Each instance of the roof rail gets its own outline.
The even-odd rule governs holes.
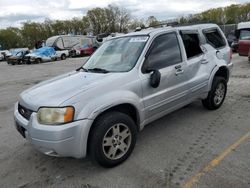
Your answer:
[[[140,31],[146,29],[153,28],[166,27],[172,26],[165,23],[161,23],[159,24],[154,25],[141,28],[142,27],[138,27],[134,30],[135,32]]]
[[[190,26],[193,25],[206,24],[211,24],[211,22],[207,22],[203,21],[205,22],[200,21],[202,22],[190,23],[179,23],[175,25],[171,26],[174,27]]]

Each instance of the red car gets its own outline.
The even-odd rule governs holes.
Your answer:
[[[72,48],[70,52],[70,56],[73,57],[82,56],[91,55],[98,47],[98,42],[97,44],[96,39],[95,37],[91,37],[89,36],[87,37],[82,40],[81,41],[81,46],[77,46]]]
[[[248,57],[249,63],[250,61],[250,50],[249,48]]]
[[[87,55],[91,55],[96,49],[93,45],[92,43],[88,43],[90,44],[86,44],[78,49],[80,51],[80,55],[82,56]]]
[[[248,56],[249,51],[250,47],[250,22],[242,22],[244,23],[239,23],[238,25],[237,34],[238,40],[239,38],[238,52],[240,56]]]

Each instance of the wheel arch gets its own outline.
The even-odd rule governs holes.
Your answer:
[[[213,70],[209,80],[209,85],[208,90],[209,92],[212,86],[213,81],[216,76],[219,76],[225,78],[226,82],[230,81],[229,80],[229,71],[228,67],[223,65],[223,66],[213,68],[215,69]]]
[[[98,119],[100,117],[105,114],[109,112],[116,111],[124,113],[131,117],[135,123],[138,131],[140,130],[140,115],[138,110],[133,104],[129,103],[120,103],[122,104],[117,104],[102,111],[96,116],[93,122],[90,127],[89,134],[88,132],[87,145],[87,153],[89,152],[89,148],[91,133],[94,129],[94,126],[93,126]]]

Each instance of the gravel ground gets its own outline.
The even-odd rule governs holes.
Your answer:
[[[81,188],[100,187],[143,187],[147,188],[154,187],[181,187],[204,168],[217,156],[244,135],[250,131],[250,65],[245,57],[233,56],[234,70],[228,86],[228,95],[222,107],[216,111],[209,111],[203,108],[199,101],[195,102],[148,125],[139,135],[135,149],[130,158],[123,164],[111,169],[106,169],[92,164],[89,159],[56,158],[43,155],[32,148],[30,144],[15,130],[13,118],[13,105],[18,99],[18,94],[22,91],[39,82],[68,71],[74,70],[84,63],[87,58],[78,58],[36,65],[22,65],[10,66],[4,62],[0,62],[0,187],[38,188],[43,187],[77,187]],[[250,139],[246,139],[240,145],[227,155],[213,168],[205,173],[195,182],[194,187],[205,188],[212,187],[243,188],[250,187]]]

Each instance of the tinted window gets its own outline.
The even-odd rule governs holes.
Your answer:
[[[219,48],[225,46],[225,44],[226,44],[224,39],[217,29],[214,30],[208,31],[206,31],[204,32],[207,42],[215,48]]]
[[[240,35],[239,39],[242,40],[250,40],[250,30],[242,30],[240,31]]]
[[[202,55],[202,51],[200,47],[200,43],[198,34],[181,34],[182,38],[186,52],[187,58],[189,58],[200,55],[201,53]]]
[[[175,33],[171,33],[169,34],[165,34],[157,37],[153,42],[148,53],[150,53],[148,55],[146,64],[149,64],[149,67],[154,68],[160,69],[165,67],[179,63],[182,61],[181,54],[177,37]]]

